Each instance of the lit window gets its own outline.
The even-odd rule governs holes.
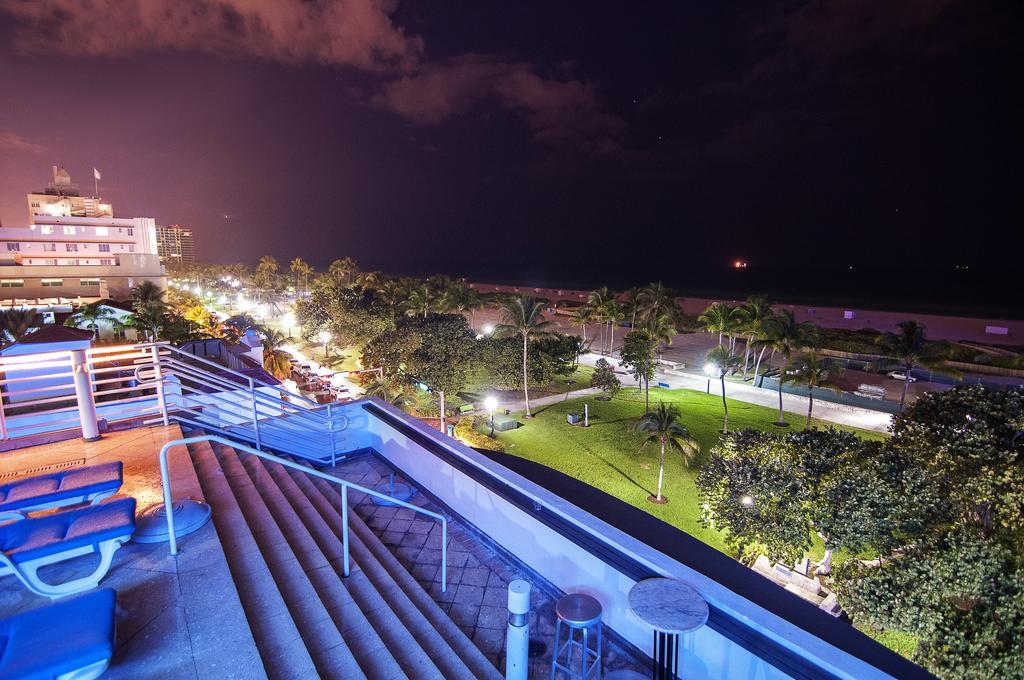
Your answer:
[[[53,226],[51,225],[41,225],[40,230],[41,234],[45,234],[49,235],[54,233]]]
[[[70,243],[64,245],[66,245],[66,251],[69,252],[77,252],[78,250],[78,244]]]
[[[100,281],[97,277],[96,279],[90,278],[85,279],[80,279],[80,286],[91,286],[95,287],[100,285]]]
[[[20,252],[20,243],[7,242],[6,247],[7,251],[12,252]]]
[[[43,250],[46,252],[55,252],[56,250],[56,244],[54,243],[43,243]]]
[[[0,279],[0,287],[5,288],[17,288],[24,287],[24,279]]]
[[[73,226],[64,226],[63,229],[63,233],[66,235],[75,235],[77,229]]]
[[[105,243],[100,243],[102,244],[99,244],[98,248],[100,252],[110,252],[110,245]]]
[[[41,279],[41,285],[44,287],[59,287],[63,286],[63,279]]]
[[[105,236],[109,235],[109,228],[100,226],[101,227],[96,227],[96,232],[97,236]]]

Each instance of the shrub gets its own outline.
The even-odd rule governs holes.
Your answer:
[[[456,439],[470,447],[498,451],[504,451],[504,445],[499,441],[477,430],[478,427],[484,424],[484,419],[479,416],[461,418],[454,428],[454,435]]]

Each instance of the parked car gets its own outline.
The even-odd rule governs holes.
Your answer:
[[[887,375],[890,379],[901,380],[908,380],[912,383],[917,381],[917,379],[911,375],[912,376],[907,376],[904,372],[900,371],[892,371],[887,373]]]

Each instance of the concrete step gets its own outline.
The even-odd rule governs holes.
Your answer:
[[[302,640],[299,630],[267,564],[263,559],[256,540],[211,446],[204,441],[189,446],[195,469],[206,500],[211,504],[213,521],[255,642],[268,677],[277,679],[318,677],[317,669]]]
[[[326,531],[326,527],[318,527],[310,520],[319,519],[304,496],[281,488],[259,457],[243,455],[242,460],[235,462],[244,468],[273,520],[281,529],[301,568],[306,574],[315,591],[315,596],[324,603],[334,624],[366,677],[395,678],[408,677],[432,677],[435,670],[431,664],[416,664],[417,656],[405,646],[388,645],[395,622],[387,619],[386,608],[380,598],[364,592],[358,585],[366,581],[359,564],[353,562],[349,578],[343,579],[343,553],[340,548],[321,549],[312,532]]]
[[[349,512],[350,540],[352,552],[372,577],[379,582],[378,587],[411,631],[420,631],[424,638],[421,642],[426,649],[433,650],[435,660],[449,678],[488,678],[498,680],[503,676],[478,648],[438,605],[364,522],[353,509]],[[297,485],[334,530],[340,544],[341,498],[338,486],[327,481],[292,470],[290,474]],[[422,633],[425,624],[443,640],[443,645],[432,644],[437,638],[429,633]],[[354,491],[349,504],[354,505],[363,494]],[[440,589],[440,574],[432,586]],[[372,562],[373,570],[366,569]]]
[[[334,573],[332,564],[303,540],[303,526],[263,469],[253,464],[258,458],[246,455],[244,463],[233,448],[216,444],[214,448],[226,478],[252,531],[254,540],[287,606],[305,647],[320,676],[326,678],[347,678],[371,675],[356,660],[341,632],[342,608],[349,600],[344,597],[344,588],[329,589],[329,580]],[[315,585],[324,585],[326,590],[320,591]]]

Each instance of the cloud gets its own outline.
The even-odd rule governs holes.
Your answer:
[[[35,153],[44,153],[45,149],[43,146],[27,141],[19,135],[12,132],[0,130],[0,151],[17,151]]]
[[[48,0],[36,3],[23,0],[0,0],[0,8],[20,21],[13,42],[22,53],[41,54],[57,50],[69,56],[114,56],[163,50],[196,51],[228,56],[246,56],[291,63],[319,63],[353,67],[369,71],[409,70],[422,59],[422,39],[408,35],[390,19],[396,4],[391,0],[123,0]]]
[[[384,84],[374,99],[375,104],[400,115],[415,125],[427,126],[440,124],[453,116],[467,113],[481,105],[494,103],[523,117],[533,131],[534,140],[550,148],[583,152],[588,155],[599,155],[618,150],[625,125],[621,119],[606,112],[604,104],[594,84],[568,77],[543,77],[535,65],[524,62],[508,62],[489,55],[465,55],[454,59],[424,65],[416,72]]]

